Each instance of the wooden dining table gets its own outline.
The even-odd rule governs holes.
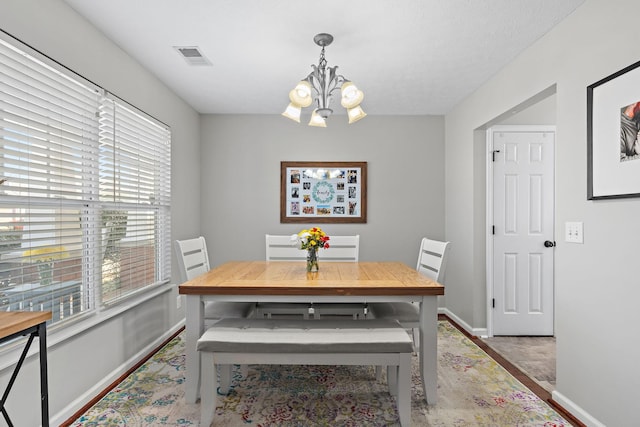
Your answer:
[[[204,302],[210,301],[328,303],[351,303],[392,302],[403,301],[420,303],[419,359],[423,387],[427,403],[432,404],[437,402],[437,296],[444,295],[444,287],[400,262],[322,262],[318,272],[308,273],[304,262],[233,261],[222,264],[199,276],[180,285],[178,293],[186,295],[186,369],[185,398],[188,403],[196,403],[200,390],[200,359],[196,346],[197,341],[204,331]]]

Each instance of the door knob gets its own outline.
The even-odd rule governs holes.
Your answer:
[[[551,241],[547,240],[544,242],[544,246],[548,248],[551,247],[555,247],[556,245],[555,241]]]

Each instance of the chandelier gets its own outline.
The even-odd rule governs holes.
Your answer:
[[[300,123],[301,109],[309,106],[315,101],[315,107],[308,126],[326,127],[326,119],[334,112],[330,107],[334,91],[341,89],[341,105],[346,108],[350,124],[355,122],[366,116],[360,105],[364,95],[352,82],[346,79],[341,75],[336,74],[337,66],[328,67],[325,57],[325,47],[331,44],[334,36],[322,32],[314,37],[314,42],[322,48],[318,65],[311,65],[313,70],[306,78],[299,82],[289,94],[290,103],[281,115]]]

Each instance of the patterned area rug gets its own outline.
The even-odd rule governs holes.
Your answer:
[[[220,400],[212,426],[298,427],[321,426],[399,426],[394,401],[386,389],[386,379],[376,383],[374,366],[287,366],[249,365],[247,378],[242,376],[237,368],[234,372],[233,386],[229,394]],[[412,425],[442,427],[483,426],[571,426],[561,416],[518,381],[447,321],[440,321],[438,332],[438,402],[435,406],[424,403],[417,358],[412,359]],[[199,426],[199,404],[189,405],[184,402],[184,333],[181,333],[135,372],[71,425],[78,427],[103,426]]]

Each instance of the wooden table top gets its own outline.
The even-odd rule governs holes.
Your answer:
[[[318,273],[306,273],[306,262],[233,261],[221,265],[179,286],[179,294],[216,295],[322,295],[371,296],[375,295],[400,296],[427,296],[444,295],[444,286],[430,279],[401,262],[320,262]]]
[[[16,312],[0,312],[0,339],[6,337],[34,326],[46,321],[52,318],[52,313],[49,311],[23,312],[18,311]]]

